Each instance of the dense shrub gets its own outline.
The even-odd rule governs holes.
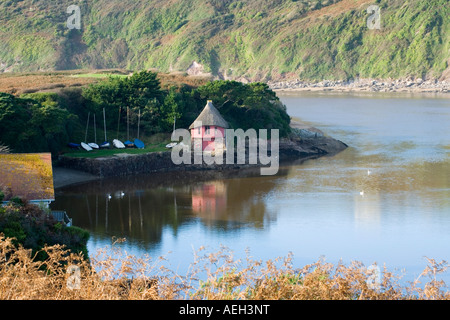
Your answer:
[[[141,113],[141,125],[149,133],[157,133],[162,131],[161,124],[164,120],[166,114],[164,106],[164,95],[161,90],[160,83],[156,73],[145,71],[135,73],[130,77],[124,77],[110,76],[107,80],[91,85],[84,89],[82,94],[87,102],[87,109],[85,113],[92,112],[100,114],[105,107],[106,112],[106,119],[108,127],[115,127],[119,125],[121,120],[124,124],[128,120],[133,126],[137,125],[139,110]],[[127,111],[131,112],[131,117],[127,120]]]
[[[80,253],[86,258],[88,258],[87,243],[89,236],[88,232],[77,227],[66,227],[57,221],[50,215],[38,206],[30,204],[25,201],[11,201],[8,205],[0,209],[0,233],[2,233],[7,237],[14,238],[13,244],[17,245],[21,244],[24,248],[32,250],[32,256],[36,255],[36,259],[41,261],[46,259],[46,254],[41,250],[47,245],[65,245],[67,249],[75,253]]]
[[[346,265],[339,263],[334,265],[323,260],[298,268],[294,268],[292,256],[265,261],[254,260],[249,256],[244,261],[235,259],[233,253],[225,247],[216,252],[206,252],[204,247],[194,253],[194,260],[188,273],[184,275],[172,271],[164,265],[166,258],[162,257],[153,259],[149,256],[141,257],[130,255],[116,240],[111,247],[100,250],[89,262],[76,255],[70,255],[59,245],[43,248],[49,257],[44,261],[33,261],[25,248],[13,246],[11,239],[0,234],[0,300],[34,300],[38,299],[55,300],[206,300],[378,300],[448,300],[450,296],[447,286],[443,281],[436,280],[436,274],[444,273],[448,263],[428,259],[429,264],[411,285],[400,285],[400,276],[384,267],[379,268],[379,279],[371,269],[356,261]],[[73,289],[69,286],[68,269],[69,264],[80,269],[79,288]]]
[[[69,142],[69,137],[76,125],[78,118],[60,106],[56,95],[46,94],[41,93],[37,94],[26,95],[20,98],[6,93],[0,93],[0,135],[2,142],[6,144],[15,152],[51,152],[55,155],[65,145]]]

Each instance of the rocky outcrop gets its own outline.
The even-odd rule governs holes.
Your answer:
[[[281,81],[277,82],[269,82],[268,84],[271,89],[277,91],[327,91],[350,92],[412,92],[435,93],[450,93],[450,82],[445,80],[441,81],[436,79],[428,80],[408,78],[408,79],[389,80],[369,79],[359,79],[346,81],[342,80],[325,80],[318,82],[312,82],[302,81],[298,79],[294,80]]]

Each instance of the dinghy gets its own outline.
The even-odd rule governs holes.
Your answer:
[[[99,148],[98,144],[94,143],[88,143],[89,146],[93,149],[99,149]]]
[[[96,143],[97,139],[96,130],[96,124],[95,113],[93,114],[94,128],[94,140],[95,142],[88,143],[89,146],[94,149],[99,149],[99,145]]]
[[[100,148],[108,148],[110,147],[110,143],[107,141],[106,126],[105,112],[105,108],[103,108],[104,127],[105,142],[103,142],[100,146]]]
[[[143,149],[145,148],[145,144],[140,140],[140,123],[141,113],[139,108],[138,119],[137,136],[137,137],[138,138],[134,139],[134,143],[135,147],[139,149]]]
[[[144,149],[145,147],[144,143],[140,140],[139,139],[135,139],[134,141],[134,145],[139,149]]]
[[[81,146],[84,150],[88,151],[92,151],[93,149],[87,144],[83,142],[81,142]]]
[[[124,143],[124,145],[128,148],[134,148],[135,146],[133,142],[131,141],[130,140],[129,135],[130,137],[129,131],[130,133],[129,126],[129,107],[127,107],[127,139]]]
[[[113,145],[117,148],[120,149],[124,149],[125,147],[125,145],[119,140],[118,139],[114,139],[113,141]]]
[[[174,147],[179,143],[175,142],[173,143],[168,144],[167,143],[166,148],[170,148],[169,149]],[[176,117],[174,117],[173,133],[174,131],[175,133],[176,125]]]
[[[172,148],[178,144],[179,143],[171,143],[167,145],[166,144],[166,148]]]
[[[100,145],[100,148],[105,148],[105,149],[110,147],[110,143],[106,141]]]
[[[81,145],[79,144],[73,143],[69,143],[68,146],[69,147],[72,149],[80,149],[81,147]]]

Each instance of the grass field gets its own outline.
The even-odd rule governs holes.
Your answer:
[[[19,73],[6,73],[0,74],[0,92],[4,92],[20,96],[21,94],[39,92],[45,91],[50,92],[57,92],[62,89],[73,87],[84,87],[105,79],[110,76],[117,77],[128,77],[131,73],[131,71],[119,69],[91,70],[73,70],[61,71],[41,72]],[[212,79],[208,76],[198,76],[188,75],[184,73],[176,72],[171,73],[157,73],[163,89],[173,85],[177,86],[183,84],[194,87],[203,85]]]
[[[97,78],[104,79],[110,77],[128,77],[128,75],[117,74],[99,73],[87,73],[83,74],[79,74],[71,75],[71,77],[78,78]]]

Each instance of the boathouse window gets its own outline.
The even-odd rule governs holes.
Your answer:
[[[210,126],[205,126],[205,134],[209,134],[210,132]]]
[[[201,127],[198,127],[198,134],[201,134]]]

